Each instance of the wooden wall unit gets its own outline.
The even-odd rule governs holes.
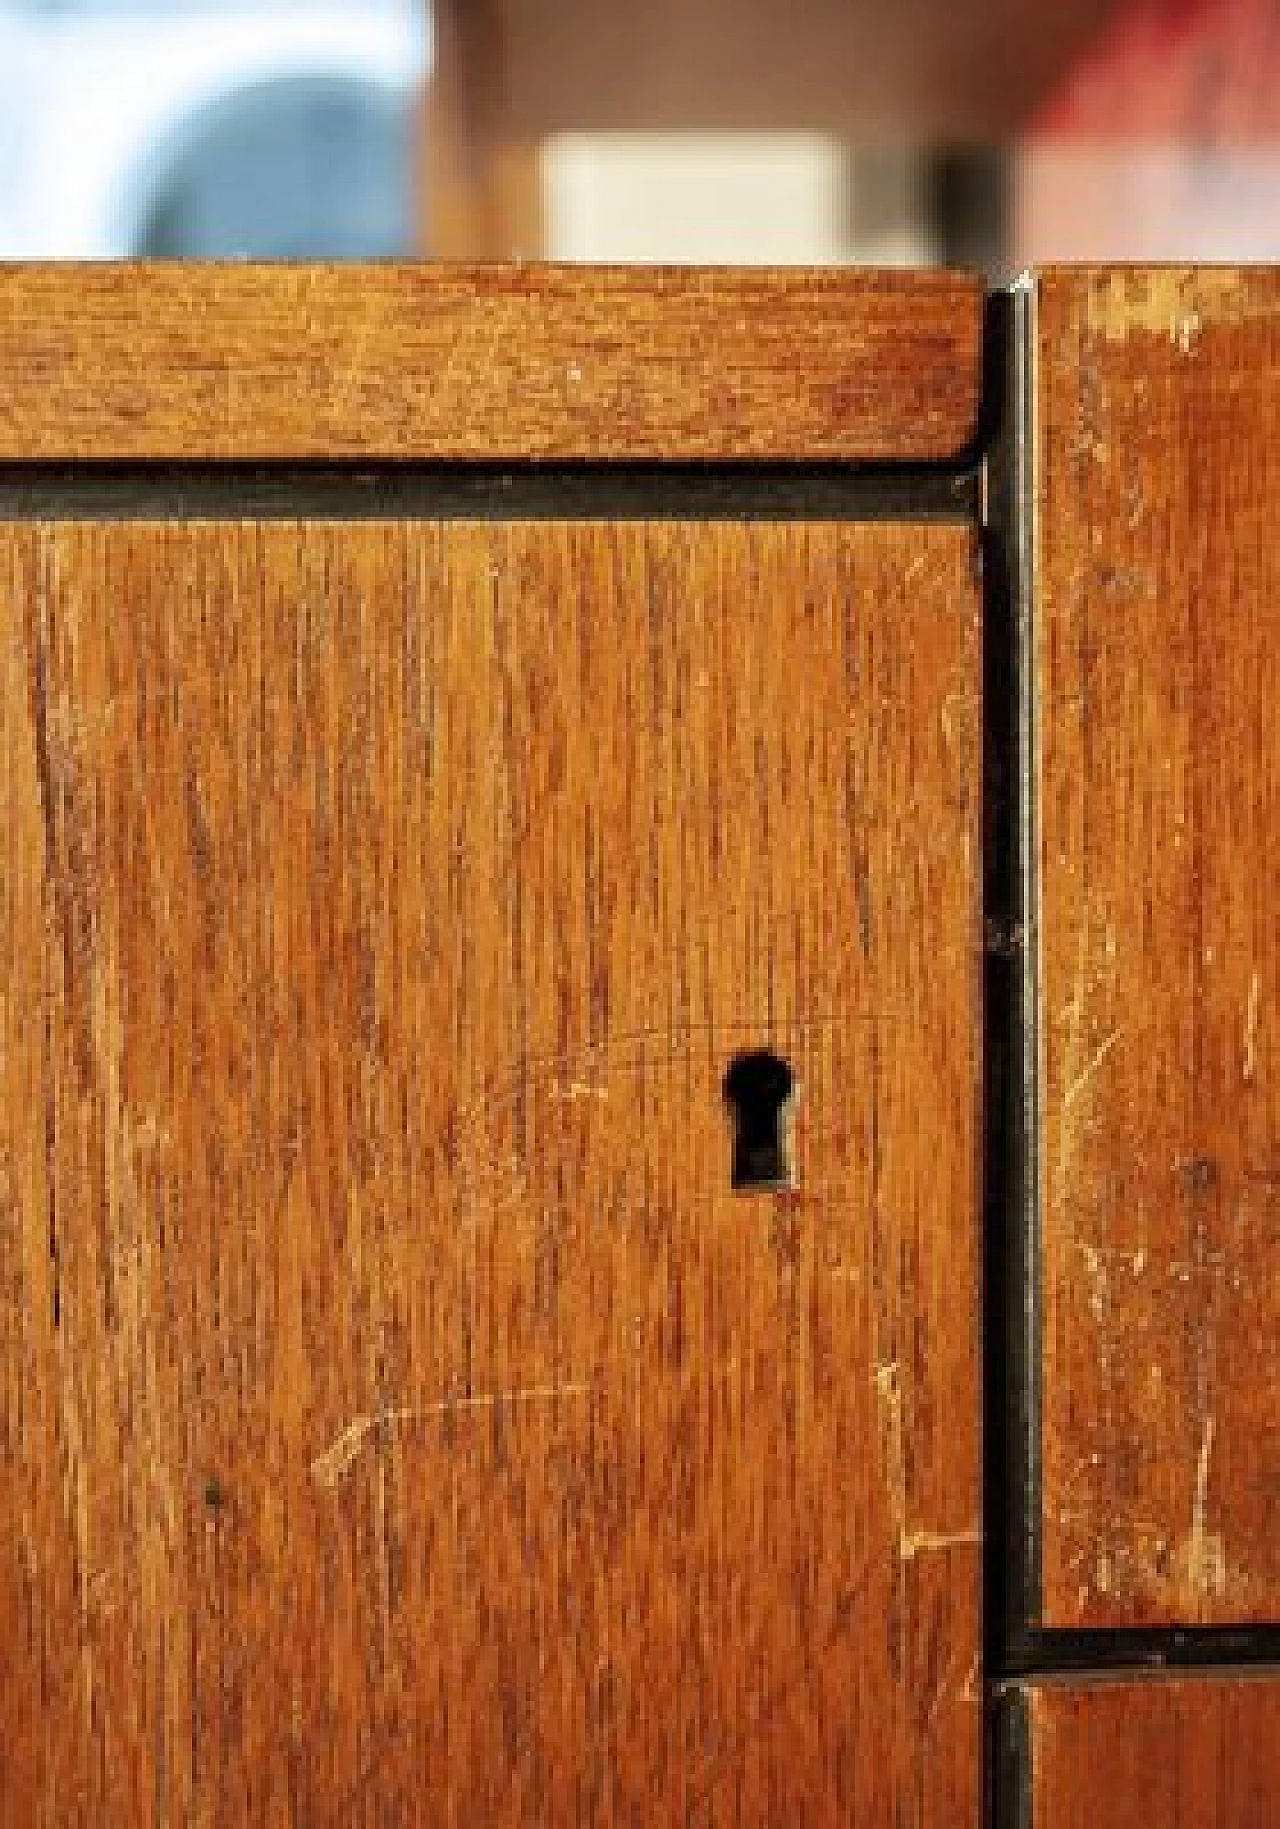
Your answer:
[[[1280,274],[1051,270],[996,312],[952,275],[494,268],[141,267],[0,272],[0,1824],[849,1824],[872,1829],[993,1829],[1260,1829],[1272,1819],[1280,1662],[1276,853],[1280,846],[1278,466]],[[723,1080],[741,1052],[766,1046],[798,1077],[790,1175],[741,1191]],[[1011,1735],[983,1799],[983,1700]],[[1003,421],[984,346],[1021,376]],[[1018,1274],[982,1284],[1003,1243]],[[998,1425],[984,1483],[983,1402]]]

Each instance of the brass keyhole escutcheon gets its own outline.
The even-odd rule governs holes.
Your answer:
[[[734,1123],[732,1186],[737,1190],[780,1190],[795,1186],[791,1129],[798,1088],[796,1078],[788,1063],[769,1049],[757,1049],[735,1055],[724,1077],[722,1092]]]

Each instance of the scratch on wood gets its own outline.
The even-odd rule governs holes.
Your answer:
[[[353,1419],[311,1463],[312,1478],[320,1485],[332,1490],[344,1479],[375,1432],[391,1429],[403,1423],[463,1412],[543,1402],[588,1395],[592,1387],[588,1383],[574,1382],[447,1398],[425,1405],[399,1406],[362,1414]]]
[[[1224,1591],[1226,1574],[1223,1539],[1219,1533],[1211,1533],[1206,1529],[1208,1478],[1216,1425],[1213,1416],[1205,1419],[1197,1460],[1191,1530],[1184,1546],[1183,1562],[1187,1579],[1193,1591],[1201,1595],[1219,1595]]]
[[[910,1528],[907,1521],[906,1463],[900,1364],[896,1361],[885,1361],[875,1367],[874,1382],[881,1404],[890,1504],[897,1535],[899,1564],[911,1563],[918,1555],[983,1542],[982,1528],[976,1525],[950,1531]]]
[[[926,1739],[932,1734],[942,1707],[950,1699],[962,1705],[972,1706],[981,1703],[983,1699],[980,1677],[981,1657],[977,1654],[970,1660],[958,1688],[952,1681],[957,1658],[954,1652],[949,1659],[921,1720],[921,1734]]]
[[[900,1561],[906,1562],[914,1560],[917,1555],[927,1552],[946,1550],[955,1547],[981,1544],[983,1540],[983,1530],[976,1525],[952,1531],[937,1531],[922,1529],[901,1532],[899,1542]]]
[[[1244,1043],[1243,1078],[1246,1084],[1252,1084],[1256,1076],[1258,1031],[1260,1018],[1261,984],[1259,972],[1255,969],[1251,975],[1247,1001]]]
[[[876,1366],[874,1381],[881,1406],[887,1481],[892,1512],[900,1540],[906,1535],[906,1483],[900,1367],[898,1361],[885,1361]]]
[[[1073,1085],[1078,1077],[1078,1065],[1084,1008],[1089,911],[1087,899],[1081,913],[1074,987],[1065,1011],[1068,1026],[1064,1049],[1062,1079],[1067,1086]],[[1064,1096],[1059,1113],[1059,1131],[1054,1206],[1062,1208],[1074,1153],[1075,1125],[1070,1121],[1071,1105]]]
[[[1085,1066],[1066,1087],[1063,1097],[1063,1114],[1073,1105],[1108,1055],[1121,1039],[1123,1030],[1118,1028],[1108,1035]]]

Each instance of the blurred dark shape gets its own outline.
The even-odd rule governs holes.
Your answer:
[[[1002,146],[948,146],[930,152],[926,162],[927,216],[930,224],[937,263],[981,272],[994,282],[1004,279],[1009,239],[1012,188],[1008,155]]]
[[[182,145],[164,163],[155,194],[144,214],[135,252],[140,255],[185,257],[376,258],[400,254],[413,244],[412,114],[393,98],[368,83],[330,78],[298,78],[265,83],[209,108],[186,126]]]

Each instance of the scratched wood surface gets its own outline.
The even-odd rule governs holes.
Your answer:
[[[1041,1687],[1028,1692],[1033,1802],[1031,1829],[1265,1829],[1276,1820],[1276,1799],[1280,1792],[1280,1683],[1274,1678],[1209,1671],[1179,1679],[1103,1680]]]
[[[980,647],[972,534],[960,525],[123,523],[10,525],[0,536],[0,1076],[0,1712],[7,1821],[50,1824],[821,1823],[940,1829],[977,1821],[980,1728],[977,1150]],[[794,1192],[734,1195],[720,1081],[735,1050],[769,1042],[800,1075]]]
[[[1045,1616],[1052,1624],[1269,1620],[1280,1611],[1280,937],[1274,861],[1280,849],[1280,553],[1275,508],[1280,482],[1280,272],[1117,272],[1050,273],[1037,283],[1037,592],[1043,1272],[1043,1575]]]
[[[976,280],[944,273],[523,266],[110,263],[70,267],[63,264],[0,267],[0,462],[237,459],[796,461],[944,458],[964,449],[976,434],[981,378],[982,297]]]

